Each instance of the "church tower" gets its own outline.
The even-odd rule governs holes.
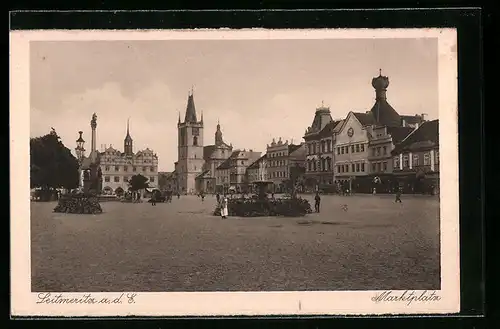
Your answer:
[[[126,136],[124,140],[124,152],[126,156],[132,156],[133,154],[133,140],[130,135],[129,130],[129,118],[127,121],[127,132]]]
[[[179,115],[178,130],[178,178],[179,187],[183,193],[194,193],[196,190],[196,185],[195,180],[198,175],[202,173],[202,168],[204,163],[203,152],[203,127],[203,114],[200,121],[197,120],[197,115],[195,107],[193,91],[191,89],[191,92],[188,96],[188,98],[184,122],[181,122]]]

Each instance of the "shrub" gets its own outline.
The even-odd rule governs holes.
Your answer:
[[[278,199],[271,200],[269,199],[257,199],[253,198],[243,199],[228,199],[228,212],[229,216],[248,217],[279,216],[285,216],[289,217],[304,216],[312,212],[311,205],[307,200],[300,198]],[[214,216],[220,216],[220,208],[218,205],[214,212]]]

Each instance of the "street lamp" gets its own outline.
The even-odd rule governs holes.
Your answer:
[[[78,160],[81,162],[84,156],[85,149],[84,148],[85,141],[84,140],[82,137],[83,132],[81,131],[79,131],[79,138],[76,140],[77,146],[75,149],[77,156]]]

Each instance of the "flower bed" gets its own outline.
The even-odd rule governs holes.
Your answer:
[[[248,217],[279,216],[295,217],[300,216],[304,216],[312,212],[310,204],[307,200],[301,198],[279,199],[269,200],[271,199],[257,199],[253,198],[243,199],[228,199],[228,212],[229,216]],[[214,216],[220,216],[220,208],[218,205],[214,212]]]
[[[54,212],[61,213],[84,214],[95,214],[102,213],[102,209],[98,201],[98,197],[93,195],[79,194],[71,194],[69,195],[65,195],[60,198],[58,204],[54,209]]]

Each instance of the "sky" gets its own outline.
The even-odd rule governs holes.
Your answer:
[[[411,115],[425,113],[429,119],[438,119],[438,70],[437,39],[409,39],[335,39],[313,40],[204,40],[128,41],[31,41],[30,46],[30,136],[34,137],[46,134],[53,127],[67,147],[74,150],[79,130],[83,131],[87,153],[90,149],[90,121],[93,112],[97,113],[97,149],[106,144],[123,151],[123,142],[126,132],[127,118],[130,118],[130,133],[134,141],[134,152],[148,147],[158,154],[160,171],[172,171],[177,160],[177,124],[179,113],[184,120],[188,94],[193,89],[198,118],[203,111],[205,145],[213,144],[217,121],[221,124],[224,140],[235,148],[248,149],[265,152],[266,145],[274,138],[300,143],[306,127],[311,125],[316,108],[322,105],[329,106],[334,119],[345,118],[349,111],[365,112],[371,109],[375,100],[375,93],[370,80],[379,74],[379,68],[390,82],[387,92],[388,102],[401,114]]]

